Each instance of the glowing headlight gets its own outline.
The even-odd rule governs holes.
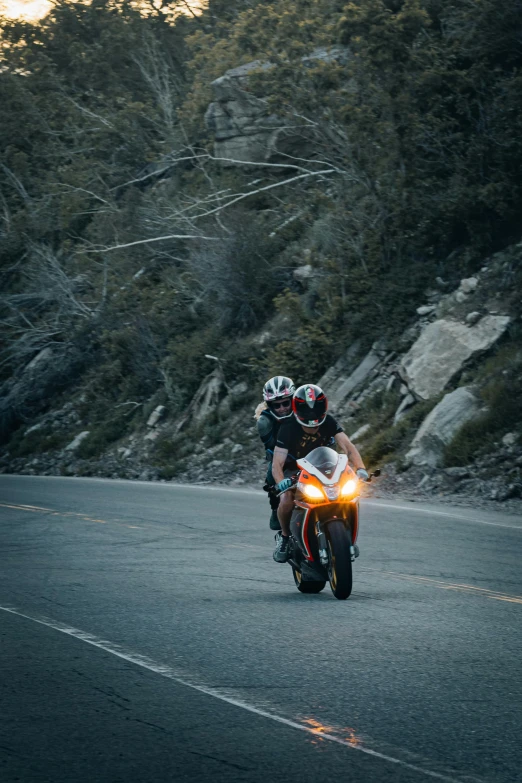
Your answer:
[[[304,496],[312,500],[324,499],[324,494],[322,490],[312,484],[308,484],[303,488],[303,492]]]
[[[349,497],[355,494],[357,487],[358,482],[357,479],[349,479],[343,486],[341,490],[341,497]]]

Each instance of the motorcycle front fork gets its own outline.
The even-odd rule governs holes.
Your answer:
[[[326,535],[321,526],[319,520],[316,524],[316,536],[318,543],[320,561],[322,566],[327,566],[329,562],[329,558]],[[351,544],[350,547],[351,562],[355,562],[355,550],[353,544]]]
[[[326,536],[319,522],[316,522],[316,536],[318,544],[319,554],[319,558],[322,566],[327,566],[329,558],[328,555],[327,541]]]

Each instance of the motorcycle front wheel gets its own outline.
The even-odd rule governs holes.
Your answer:
[[[342,521],[333,521],[328,524],[326,530],[329,560],[328,565],[328,575],[331,589],[334,596],[340,600],[345,600],[350,596],[352,589],[352,580],[351,537],[350,532],[345,526]]]
[[[326,585],[326,581],[308,581],[303,580],[301,572],[293,566],[292,567],[294,581],[298,590],[302,593],[307,594],[316,594],[322,591]]]

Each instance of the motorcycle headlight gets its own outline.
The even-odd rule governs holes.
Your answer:
[[[311,500],[324,500],[325,498],[323,491],[319,488],[312,484],[307,484],[303,489],[303,495],[307,498]]]
[[[356,493],[357,489],[358,481],[357,479],[349,479],[345,483],[341,489],[341,494],[340,492],[341,497],[346,498],[352,497]]]

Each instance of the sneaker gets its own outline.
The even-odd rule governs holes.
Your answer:
[[[354,557],[357,558],[359,557],[360,553],[359,546],[356,544],[354,544]]]
[[[280,533],[275,536],[277,542],[276,547],[273,554],[273,558],[276,562],[281,563],[286,563],[289,557],[289,537],[283,535]]]
[[[277,510],[273,509],[271,515],[269,525],[271,530],[278,531],[282,530],[281,529],[281,528],[277,513]]]

